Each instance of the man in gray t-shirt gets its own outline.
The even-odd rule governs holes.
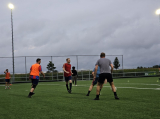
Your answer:
[[[106,78],[108,83],[109,82],[111,86],[112,90],[114,93],[115,99],[119,99],[117,95],[115,87],[113,81],[112,74],[111,74],[113,71],[113,67],[114,69],[113,65],[109,59],[105,58],[105,53],[102,52],[100,55],[100,58],[97,62],[95,67],[95,71],[94,74],[98,73],[97,72],[98,66],[100,67],[100,71],[98,83],[97,83],[96,98],[93,100],[99,100],[99,97],[100,89],[102,86],[105,80]],[[93,77],[96,78],[96,75]],[[110,68],[111,66],[111,70]]]

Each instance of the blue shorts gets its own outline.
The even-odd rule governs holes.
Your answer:
[[[10,82],[10,79],[5,79],[5,82]]]
[[[38,85],[39,79],[31,79],[32,81],[32,85],[35,84],[33,85]]]
[[[65,77],[65,81],[67,82],[73,78],[70,76],[69,77]]]
[[[92,81],[93,86],[97,84],[99,77],[96,77],[96,79]]]

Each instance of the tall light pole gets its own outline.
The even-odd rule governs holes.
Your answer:
[[[160,9],[158,9],[157,11],[156,9],[156,14],[159,15],[159,23],[160,21]]]
[[[11,23],[12,37],[12,57],[13,71],[13,81],[12,79],[13,83],[15,79],[14,74],[14,47],[13,34],[13,21],[12,14],[12,10],[14,7],[14,5],[13,4],[9,4],[8,6],[11,10]]]

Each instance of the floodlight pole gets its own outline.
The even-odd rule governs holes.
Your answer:
[[[11,24],[12,36],[12,58],[13,70],[13,84],[15,79],[14,72],[14,47],[13,34],[13,23],[12,12],[12,8],[11,10]]]

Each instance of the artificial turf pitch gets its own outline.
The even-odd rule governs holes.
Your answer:
[[[39,84],[35,90],[35,95],[33,95],[31,99],[27,97],[32,83],[13,84],[10,89],[5,90],[3,85],[0,85],[0,119],[160,119],[160,83],[158,77],[145,77],[143,78],[132,78],[118,79],[114,79],[115,86],[117,87],[117,93],[120,99],[121,100],[115,100],[112,92],[108,83],[104,85],[104,87],[101,92],[100,100],[93,100],[96,95],[96,85],[93,89],[89,97],[85,96],[92,81],[78,81],[78,86],[72,86],[72,94],[68,93],[65,86],[65,82],[39,82]]]

